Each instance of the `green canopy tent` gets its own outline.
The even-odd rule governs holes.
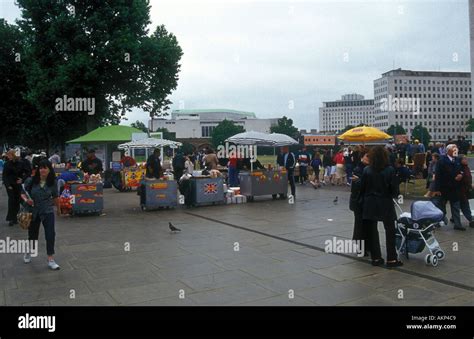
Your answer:
[[[112,152],[117,149],[117,146],[122,143],[132,141],[132,135],[136,133],[144,133],[143,131],[129,126],[117,125],[100,127],[78,138],[68,141],[67,144],[78,144],[82,147],[87,148],[95,148],[97,153],[97,157],[101,159],[104,163],[104,169],[109,167],[108,163],[112,158]]]

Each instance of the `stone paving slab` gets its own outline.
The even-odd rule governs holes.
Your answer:
[[[361,262],[357,258],[328,254],[312,247],[324,248],[324,241],[335,236],[342,239],[352,237],[353,215],[347,208],[349,193],[346,187],[332,187],[315,190],[309,187],[297,187],[297,199],[294,205],[261,197],[254,203],[236,205],[143,212],[138,208],[138,198],[135,193],[120,193],[114,190],[105,190],[105,216],[62,218],[57,220],[57,259],[63,270],[55,272],[48,270],[46,264],[44,234],[40,232],[40,256],[27,265],[23,263],[21,255],[0,254],[0,305],[219,305],[465,305],[472,305],[473,293],[450,285],[449,281],[474,286],[473,240],[472,229],[462,232],[453,231],[451,226],[438,230],[436,235],[446,252],[446,259],[435,268],[424,264],[424,254],[410,256],[403,268],[414,273],[445,279],[448,283],[442,283],[394,270],[388,270]],[[26,233],[17,227],[0,226],[0,239],[10,238],[25,239]],[[168,221],[182,229],[180,234],[169,234]],[[5,213],[6,197],[0,193],[0,214]],[[382,252],[385,257],[383,226],[379,225]],[[399,288],[404,290],[404,299],[398,300],[397,295]],[[70,288],[76,290],[76,299],[69,299]],[[458,243],[459,252],[452,252],[452,242]],[[294,291],[295,299],[288,298],[289,289]],[[225,222],[248,229],[241,229],[220,223]],[[339,196],[339,204],[333,205],[332,198]],[[268,235],[280,236],[288,241],[275,239]],[[186,293],[184,299],[179,298],[180,289]],[[125,242],[130,243],[130,251],[125,251]],[[239,242],[239,251],[234,250],[235,242]],[[248,230],[263,232],[269,235],[253,233]],[[200,215],[213,219],[209,220],[194,216]],[[409,210],[409,201],[402,208]]]

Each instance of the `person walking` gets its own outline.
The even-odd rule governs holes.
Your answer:
[[[320,168],[322,165],[321,157],[319,152],[316,152],[314,155],[312,160],[311,161],[311,166],[313,170],[314,176],[314,178],[312,182],[309,182],[314,186],[312,187],[317,188],[321,186],[320,183]]]
[[[461,165],[458,158],[458,147],[454,144],[449,144],[446,148],[446,155],[440,157],[440,159],[437,163],[435,173],[435,183],[432,201],[438,208],[442,210],[445,216],[446,223],[447,225],[446,210],[446,202],[450,202],[452,216],[454,223],[454,229],[463,231],[467,229],[461,225],[460,214],[460,199],[461,181],[463,178],[463,173]]]
[[[333,159],[333,163],[335,163],[336,169],[336,185],[342,185],[345,174],[344,165],[344,157],[343,152],[344,152],[341,148],[338,152],[334,157]]]
[[[298,154],[299,174],[299,181],[301,185],[304,185],[306,181],[308,176],[307,173],[307,169],[311,159],[310,155],[307,151],[306,147],[303,147],[301,151]]]
[[[2,176],[3,180],[3,184],[5,185],[8,197],[8,210],[6,220],[9,226],[12,226],[18,223],[17,220],[17,215],[19,211],[20,207],[21,191],[21,186],[19,186],[23,183],[22,174],[23,170],[22,165],[19,158],[16,154],[16,151],[12,149],[8,151],[6,155],[8,159],[4,167]]]
[[[333,183],[332,180],[332,168],[333,164],[332,157],[330,153],[330,150],[326,150],[323,157],[324,176],[323,181],[324,184],[329,183]]]
[[[352,181],[353,167],[353,157],[352,150],[349,146],[347,150],[347,151],[344,152],[344,161],[347,185],[348,186],[350,186]]]
[[[472,189],[472,178],[471,171],[468,165],[468,159],[466,155],[461,155],[460,157],[461,169],[463,177],[462,176],[460,191],[460,208],[462,212],[465,217],[469,222],[469,226],[474,229],[474,223],[469,202],[469,196]]]
[[[291,191],[292,196],[295,197],[296,196],[295,187],[294,170],[296,163],[296,158],[293,152],[290,152],[289,148],[290,147],[286,146],[281,148],[284,155],[283,158],[283,162],[285,169],[286,167],[288,177],[288,181],[290,185]]]
[[[360,195],[363,200],[362,211],[363,225],[366,229],[367,233],[368,243],[372,261],[372,265],[379,266],[384,263],[381,253],[377,225],[379,221],[383,222],[386,237],[387,267],[396,267],[404,264],[398,259],[395,242],[395,222],[397,218],[394,205],[393,198],[397,198],[399,194],[399,184],[393,167],[389,166],[388,151],[382,146],[377,146],[372,148],[369,154],[369,165],[364,170],[362,175]]]
[[[52,270],[59,270],[60,266],[56,262],[54,258],[55,250],[55,223],[54,206],[56,206],[57,214],[60,217],[60,209],[58,195],[58,191],[55,177],[55,173],[50,162],[45,159],[39,163],[34,176],[27,179],[24,186],[25,191],[23,191],[22,198],[26,204],[32,207],[32,220],[28,232],[28,241],[37,241],[39,236],[39,228],[42,223],[45,233],[48,262],[48,267]],[[24,263],[31,263],[31,255],[27,252],[24,256]]]
[[[352,240],[358,240],[363,241],[366,246],[368,243],[367,230],[363,224],[363,217],[361,199],[360,193],[361,187],[361,180],[363,173],[364,168],[369,164],[369,160],[368,155],[365,150],[359,152],[361,159],[358,165],[354,169],[351,184],[351,191],[349,207],[354,214],[354,227]],[[364,246],[365,251],[364,256],[368,256],[368,248]]]

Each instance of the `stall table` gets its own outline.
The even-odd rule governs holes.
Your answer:
[[[224,184],[222,176],[217,178],[212,178],[208,176],[197,176],[189,179],[191,183],[192,201],[192,205],[197,206],[220,204],[224,204],[224,190],[223,192]]]
[[[283,197],[287,196],[288,186],[288,177],[287,172],[284,168],[279,170],[255,170],[251,172],[239,172],[240,188],[240,194],[247,196],[248,201],[252,201],[255,196],[271,195],[275,199],[279,193]]]
[[[76,183],[70,184],[71,194],[72,214],[101,214],[103,209],[103,184],[101,183],[94,184]]]
[[[141,206],[142,210],[149,210],[161,208],[173,208],[177,207],[177,182],[173,180],[142,180],[142,189],[146,190],[140,194],[144,194],[144,201],[141,202]]]

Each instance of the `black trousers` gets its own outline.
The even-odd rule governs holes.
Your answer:
[[[6,221],[17,221],[17,215],[19,211],[20,207],[21,195],[20,185],[15,184],[11,185],[12,189],[8,189],[5,185],[7,191],[8,199],[8,212],[6,217]]]
[[[28,240],[38,240],[39,234],[40,224],[42,223],[44,228],[46,241],[47,253],[48,256],[51,256],[55,254],[54,248],[55,246],[55,218],[54,213],[48,213],[37,217],[32,221],[28,230]]]
[[[307,166],[300,166],[299,169],[300,173],[299,177],[299,181],[300,183],[304,183],[307,179]]]
[[[378,221],[368,220],[363,220],[365,230],[366,228],[367,236],[368,246],[366,246],[370,252],[372,260],[376,260],[382,258],[381,252],[378,229],[377,230]],[[395,241],[395,225],[394,220],[387,220],[382,222],[385,229],[386,237],[386,241],[387,261],[392,261],[397,260],[396,246]]]
[[[366,242],[365,246],[369,245],[368,244],[367,241],[367,229],[368,228],[364,227],[364,222],[362,216],[362,211],[354,211],[354,221],[353,240],[363,240]],[[366,247],[366,251],[367,250],[369,249]]]
[[[287,171],[288,177],[288,181],[290,185],[291,191],[291,193],[294,197],[295,195],[295,182],[294,173],[294,169],[288,169]]]

